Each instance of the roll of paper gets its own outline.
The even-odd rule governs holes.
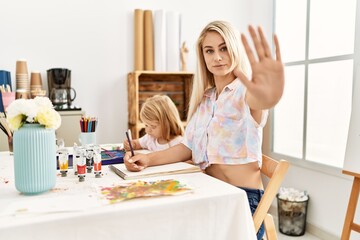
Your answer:
[[[154,11],[154,52],[155,58],[154,56],[155,64],[155,71],[166,71],[166,19],[165,10],[158,10]]]
[[[166,69],[167,71],[176,72],[180,70],[180,14],[177,12],[167,12],[166,15],[166,64],[167,62]]]
[[[144,69],[147,70],[154,70],[154,47],[153,18],[152,11],[150,10],[145,10],[144,13],[144,51],[145,55],[144,58],[145,60],[144,65]]]
[[[134,70],[144,70],[144,14],[143,10],[139,9],[135,9],[134,12]]]

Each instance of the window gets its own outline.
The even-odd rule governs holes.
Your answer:
[[[272,140],[271,144],[273,153],[288,156],[295,159],[314,162],[331,166],[342,168],[346,148],[347,136],[351,113],[355,40],[356,0],[276,0],[275,7],[275,29],[280,41],[283,61],[285,66],[285,74],[286,80],[283,98],[275,108],[273,114]]]

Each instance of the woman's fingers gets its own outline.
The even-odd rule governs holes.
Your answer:
[[[270,57],[272,56],[269,45],[268,44],[261,27],[258,27],[258,30],[261,42],[265,55],[265,57]]]
[[[233,71],[235,76],[242,82],[247,89],[251,89],[252,87],[252,83],[241,70],[237,69],[233,69],[235,70]]]
[[[250,47],[244,34],[241,34],[241,39],[246,53],[248,57],[248,59],[251,65],[256,61],[254,57],[254,55]]]
[[[256,33],[255,29],[251,26],[249,26],[249,31],[255,47],[258,57],[260,61],[265,57],[265,52],[262,44]]]
[[[280,62],[282,62],[281,57],[280,49],[280,45],[276,34],[275,33],[274,38],[275,49],[276,55],[276,60]]]

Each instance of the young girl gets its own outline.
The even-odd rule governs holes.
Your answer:
[[[262,130],[266,122],[269,108],[275,106],[282,96],[284,85],[284,68],[281,60],[279,46],[276,36],[273,37],[276,49],[276,59],[274,60],[267,42],[260,27],[257,34],[254,28],[248,27],[257,53],[257,59],[253,54],[244,35],[241,34],[242,46],[237,32],[228,22],[216,21],[210,23],[203,29],[197,42],[197,49],[199,73],[198,78],[194,83],[188,116],[188,124],[183,142],[169,149],[144,155],[136,155],[130,158],[128,154],[123,158],[128,170],[135,171],[140,171],[148,166],[166,164],[172,162],[185,161],[191,158],[195,164],[200,166],[207,174],[245,190],[249,200],[250,208],[253,214],[263,194],[263,187],[260,170],[262,162]],[[258,239],[262,239],[264,231],[262,227],[258,233]],[[252,75],[248,69],[250,63]],[[248,59],[243,51],[244,46]],[[251,80],[247,77],[251,76]]]
[[[134,150],[146,149],[152,151],[157,151],[166,149],[179,143],[182,141],[184,133],[184,129],[180,118],[179,113],[174,103],[168,96],[164,95],[156,95],[147,99],[142,106],[140,113],[140,117],[141,121],[145,124],[145,130],[146,134],[142,137],[138,139],[130,141]],[[127,140],[124,140],[124,146],[125,150],[130,150],[129,144]]]

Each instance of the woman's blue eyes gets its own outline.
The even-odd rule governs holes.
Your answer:
[[[205,51],[207,54],[211,54],[215,52],[213,51],[215,50],[209,49]],[[227,47],[223,47],[221,48],[220,49],[221,52],[226,52],[227,51]]]

